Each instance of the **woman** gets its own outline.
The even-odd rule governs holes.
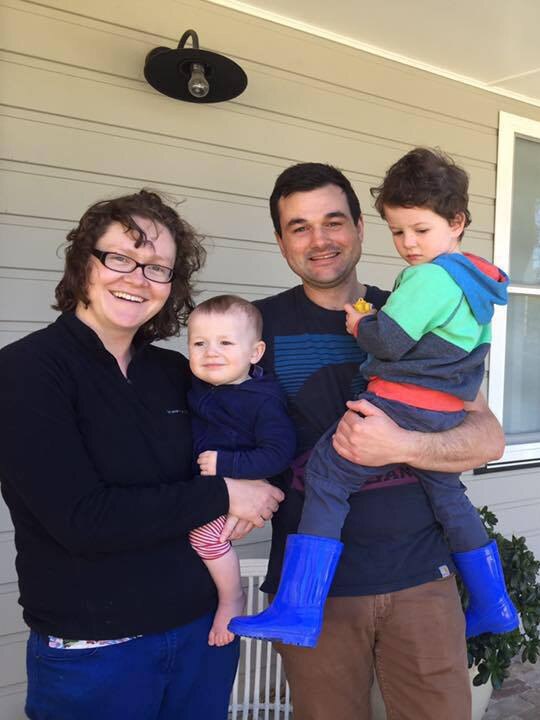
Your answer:
[[[0,351],[0,399],[7,427],[0,437],[0,477],[15,529],[20,595],[25,620],[31,629],[27,655],[28,677],[27,715],[33,720],[195,720],[223,720],[238,658],[238,642],[222,648],[209,647],[207,638],[216,604],[215,590],[203,564],[189,546],[188,531],[227,512],[240,518],[237,536],[270,518],[283,494],[263,481],[244,482],[216,477],[191,477],[192,449],[186,394],[189,378],[187,362],[180,354],[152,346],[150,341],[175,334],[193,306],[191,276],[200,267],[203,251],[193,230],[153,192],[142,192],[93,205],[68,235],[65,273],[56,290],[57,309],[63,312],[54,323]]]

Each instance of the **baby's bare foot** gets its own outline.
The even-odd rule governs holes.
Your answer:
[[[243,613],[245,605],[245,596],[243,590],[239,595],[234,598],[219,601],[212,627],[209,633],[208,640],[209,645],[221,647],[228,644],[234,640],[235,635],[227,629],[229,623],[232,618]]]

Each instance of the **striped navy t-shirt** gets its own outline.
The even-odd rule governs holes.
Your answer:
[[[299,456],[309,451],[323,434],[346,410],[345,403],[364,389],[364,381],[357,369],[366,356],[345,329],[345,312],[321,308],[308,299],[301,285],[279,294],[256,302],[263,315],[264,325],[263,335],[267,349],[260,363],[267,372],[274,373],[287,395],[289,411],[296,427]],[[342,537],[345,547],[330,595],[349,596],[390,592],[433,580],[445,575],[453,568],[446,543],[422,487],[408,468],[396,467],[390,472],[370,480],[362,491],[350,497],[351,510],[343,528]],[[287,533],[296,532],[301,513],[304,495],[290,487],[273,522],[273,538],[268,575],[263,590],[276,593]],[[368,287],[366,299],[379,309],[389,294],[375,287]]]

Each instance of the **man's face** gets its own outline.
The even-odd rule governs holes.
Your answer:
[[[356,225],[352,218],[345,193],[338,186],[331,184],[311,191],[294,193],[287,197],[280,197],[278,204],[280,220],[281,236],[275,234],[282,253],[292,271],[300,277],[305,284],[315,288],[335,288],[348,281],[353,273],[360,258],[363,235],[363,222],[361,217]]]

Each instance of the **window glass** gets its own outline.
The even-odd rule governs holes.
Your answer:
[[[488,403],[504,427],[506,445],[503,457],[491,464],[505,466],[540,463],[540,122],[507,113],[500,112],[497,164],[497,182],[494,257],[496,264],[509,273],[508,307],[496,309],[492,324],[493,335],[489,364]]]
[[[510,294],[507,318],[507,330],[504,399],[503,424],[508,444],[536,442],[540,440],[540,296],[518,295]]]
[[[512,198],[510,271],[512,284],[536,284],[540,286],[540,142],[517,137],[515,141],[514,160],[514,178]]]

